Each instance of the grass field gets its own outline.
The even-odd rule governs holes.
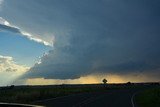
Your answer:
[[[80,93],[89,92],[99,91],[116,90],[126,88],[144,88],[144,86],[142,85],[137,86],[135,85],[130,85],[122,84],[116,85],[118,84],[108,85],[108,84],[104,86],[104,84],[91,84],[89,85],[62,85],[40,86],[17,86],[11,89],[7,88],[0,88],[0,102],[15,103],[26,103],[28,104],[38,100],[48,99],[49,98],[53,98],[61,96],[63,96]]]
[[[12,89],[10,89],[0,90],[0,102],[4,102],[17,103],[30,103],[34,101],[44,99],[57,97],[62,96],[73,94],[79,93],[86,92],[101,91],[105,89],[104,88],[103,86],[101,87],[74,87],[70,86],[72,87],[67,86],[67,87],[62,85],[60,86],[31,86],[19,87],[15,87]]]
[[[138,94],[135,99],[137,103],[138,107],[160,107],[160,87],[156,87],[158,88],[150,89],[146,90]]]

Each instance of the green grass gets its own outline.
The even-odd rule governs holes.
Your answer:
[[[138,94],[135,99],[137,103],[138,106],[141,107],[160,107],[160,87],[156,87],[158,88],[150,89],[146,90]]]

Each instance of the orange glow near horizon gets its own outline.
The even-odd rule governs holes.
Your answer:
[[[98,74],[100,75],[92,75],[81,77],[77,79],[68,79],[64,80],[56,79],[49,79],[39,78],[27,79],[26,82],[27,85],[45,85],[60,84],[95,84],[102,83],[102,79],[106,78],[108,81],[108,83],[125,83],[129,81],[134,82],[148,82],[147,79],[148,81],[148,77],[140,74],[141,75],[118,75],[112,74],[104,75]],[[153,81],[157,81],[155,80],[153,79]]]

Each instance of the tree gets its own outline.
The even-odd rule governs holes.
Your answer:
[[[108,82],[106,81],[108,80],[104,79],[101,81],[105,84]]]

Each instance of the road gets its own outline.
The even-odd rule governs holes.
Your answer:
[[[135,89],[122,89],[120,90],[109,90],[102,92],[96,92],[84,93],[72,95],[67,96],[63,97],[56,98],[45,100],[39,101],[34,104],[43,105],[47,107],[133,107],[132,100],[132,96],[139,90]]]

